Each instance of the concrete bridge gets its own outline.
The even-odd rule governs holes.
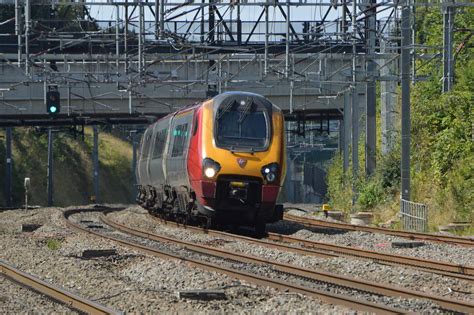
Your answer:
[[[105,55],[82,56],[72,55],[55,56],[47,55],[30,67],[30,75],[25,74],[24,64],[7,61],[15,56],[3,55],[5,61],[0,63],[0,115],[40,115],[46,113],[45,94],[49,86],[56,86],[61,96],[61,113],[85,115],[103,113],[135,114],[139,113],[158,114],[167,113],[185,105],[208,98],[213,93],[242,90],[264,95],[287,112],[304,110],[308,113],[342,110],[344,106],[344,94],[350,92],[352,84],[351,56],[344,54],[308,54],[292,55],[290,64],[286,66],[284,56],[267,60],[266,66],[262,55],[215,54],[211,55],[178,56],[149,55],[141,68],[138,65],[139,60],[114,60]],[[357,73],[357,103],[363,113],[366,98],[365,55],[358,58]]]

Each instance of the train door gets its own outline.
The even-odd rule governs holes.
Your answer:
[[[148,160],[151,140],[153,132],[152,133],[152,128],[148,128],[145,132],[142,138],[142,142],[139,161],[138,162],[138,175],[140,180],[139,184],[144,185],[150,185],[150,179],[148,165]]]
[[[165,149],[168,136],[169,124],[169,119],[161,120],[162,121],[157,122],[153,130],[154,135],[149,162],[150,178],[151,185],[157,188],[161,189],[165,182],[165,178],[163,166],[164,151]]]
[[[189,180],[187,172],[186,161],[189,144],[189,140],[191,135],[191,131],[193,115],[194,111],[189,111],[189,112],[178,114],[173,119],[170,130],[170,137],[167,157],[166,162],[167,183],[176,189],[178,189],[184,186],[189,187]]]

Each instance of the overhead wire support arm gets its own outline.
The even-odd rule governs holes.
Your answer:
[[[229,37],[231,41],[235,42],[235,40],[232,34],[232,33],[226,23],[223,17],[220,13],[218,9],[216,7],[215,11],[219,18]]]
[[[247,39],[244,44],[245,45],[249,42],[257,27],[259,22],[260,22],[265,12],[265,7],[261,12],[258,18],[250,32]]]
[[[288,18],[287,15],[280,4],[278,7],[282,15],[285,20],[289,21],[290,12],[290,8],[291,4],[290,0],[287,0],[286,5],[288,14]],[[289,28],[291,31],[293,35],[298,42],[302,42],[301,41],[298,35],[292,25],[290,21],[289,23]]]

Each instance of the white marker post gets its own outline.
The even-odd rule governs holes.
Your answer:
[[[28,210],[28,191],[30,184],[30,178],[26,177],[24,180],[25,197],[25,210]]]

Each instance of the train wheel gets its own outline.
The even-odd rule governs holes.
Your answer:
[[[266,234],[266,224],[263,222],[257,222],[255,225],[255,229],[256,237],[264,237]]]
[[[210,229],[212,226],[212,219],[208,217],[206,217],[205,222],[204,224],[206,229]]]

